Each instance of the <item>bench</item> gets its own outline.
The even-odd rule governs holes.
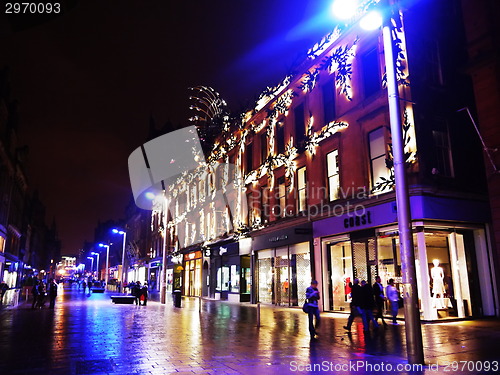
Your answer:
[[[118,304],[133,304],[135,300],[135,298],[134,296],[126,295],[112,295],[111,298],[113,303]]]
[[[104,293],[105,289],[105,288],[92,287],[91,289],[92,293]]]

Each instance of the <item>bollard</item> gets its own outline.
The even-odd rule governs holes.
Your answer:
[[[202,310],[202,296],[199,296],[199,312],[203,311]]]
[[[257,327],[260,327],[261,326],[260,321],[260,303],[257,303]]]

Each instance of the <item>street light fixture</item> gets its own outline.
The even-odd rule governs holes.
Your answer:
[[[404,292],[404,307],[408,361],[413,364],[424,364],[424,358],[418,299],[417,284],[411,222],[410,201],[405,168],[404,145],[401,117],[400,102],[397,79],[392,32],[393,27],[390,16],[376,16],[373,10],[360,19],[360,27],[374,30],[380,26],[383,19],[383,37],[387,82],[387,89],[393,153],[396,198],[401,260],[402,281]],[[332,9],[342,10],[340,16],[344,19],[352,17],[356,14],[358,0],[335,0],[336,6],[332,5]],[[393,5],[393,0],[380,0],[381,10],[388,11]]]
[[[100,257],[99,259],[100,254],[97,252],[91,252],[91,255],[97,255],[96,272],[97,270],[97,277],[100,281],[99,263],[100,265],[99,261]]]
[[[122,255],[122,267],[120,285],[120,291],[123,290],[123,286],[125,281],[125,256],[126,242],[126,238],[127,234],[125,231],[114,228],[112,231],[113,233],[122,235],[123,236]]]
[[[105,283],[105,288],[107,291],[108,287],[109,268],[109,251],[110,245],[99,243],[99,247],[105,247],[107,251],[106,260],[106,266]]]

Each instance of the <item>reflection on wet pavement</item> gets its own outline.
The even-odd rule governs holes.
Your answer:
[[[171,303],[164,305],[152,302],[145,306],[111,304],[108,294],[85,295],[81,291],[65,289],[58,298],[55,309],[32,310],[27,304],[15,309],[0,311],[0,374],[127,374],[210,373],[248,374],[325,373],[360,374],[375,373],[366,366],[379,364],[405,365],[405,352],[404,325],[381,328],[368,334],[363,333],[361,321],[356,321],[349,335],[343,329],[347,316],[323,313],[319,339],[311,342],[307,328],[307,317],[300,309],[261,307],[261,327],[256,326],[256,306],[203,300],[201,313],[198,299],[185,298],[181,309],[174,308]],[[427,364],[455,360],[492,360],[500,358],[492,340],[500,341],[500,325],[497,320],[424,325],[423,330]],[[422,371],[393,371],[393,373],[447,373],[441,365],[436,372],[428,367]]]

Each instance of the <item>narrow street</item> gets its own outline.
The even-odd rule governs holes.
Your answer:
[[[256,326],[256,306],[203,300],[201,313],[198,299],[184,298],[180,309],[173,307],[170,299],[166,305],[150,301],[147,306],[115,305],[110,300],[111,293],[86,295],[81,290],[61,289],[54,309],[31,310],[31,304],[25,303],[16,308],[0,310],[0,374],[163,374],[174,373],[193,374],[258,374],[325,373],[355,374],[386,373],[381,366],[393,366],[392,373],[446,374],[477,373],[482,371],[452,371],[451,365],[446,369],[446,361],[487,361],[499,360],[500,322],[487,320],[423,325],[424,342],[427,366],[423,371],[396,371],[396,366],[405,364],[404,325],[381,327],[367,336],[363,334],[361,321],[356,320],[350,336],[343,329],[347,315],[323,313],[319,340],[311,342],[307,329],[307,316],[299,309],[281,308],[265,306],[261,307],[261,327]]]

